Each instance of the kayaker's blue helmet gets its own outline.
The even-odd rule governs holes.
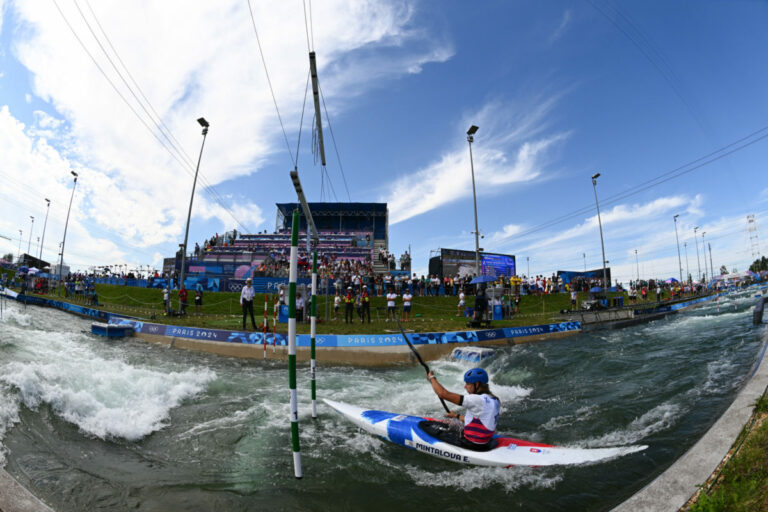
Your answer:
[[[464,379],[465,383],[476,383],[478,382],[486,384],[489,382],[489,377],[487,373],[484,369],[480,368],[474,368],[465,372]]]

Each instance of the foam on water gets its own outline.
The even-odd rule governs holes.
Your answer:
[[[596,405],[590,405],[581,407],[575,410],[573,414],[569,414],[553,417],[541,426],[545,430],[559,430],[563,428],[576,423],[588,421],[590,419],[599,411],[599,407]]]
[[[99,438],[113,437],[137,440],[163,427],[168,419],[170,410],[176,407],[184,400],[201,392],[207,383],[215,378],[215,373],[205,369],[193,369],[183,372],[163,372],[151,369],[134,367],[120,361],[112,361],[97,358],[75,363],[68,361],[56,363],[12,363],[4,368],[0,381],[12,386],[19,391],[21,399],[28,408],[35,409],[43,403],[50,405],[55,412],[65,420],[77,425],[82,431]]]
[[[494,467],[463,467],[459,469],[444,471],[430,471],[415,467],[407,466],[407,473],[417,485],[428,487],[442,487],[460,489],[464,491],[470,491],[498,485],[508,493],[512,493],[521,488],[542,489],[553,489],[563,478],[562,470],[548,468],[533,472],[529,468],[519,467],[506,468]]]
[[[592,448],[612,446],[622,446],[634,444],[657,432],[670,428],[686,411],[683,407],[674,403],[665,402],[653,408],[641,416],[632,421],[627,427],[607,433],[599,437],[586,440],[582,443],[575,443],[581,447]]]
[[[0,467],[4,467],[6,460],[6,450],[3,444],[3,440],[7,431],[20,420],[18,415],[19,409],[18,400],[13,396],[10,390],[5,385],[0,385]]]

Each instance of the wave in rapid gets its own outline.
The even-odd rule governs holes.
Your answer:
[[[15,362],[5,366],[0,381],[18,391],[21,401],[29,408],[33,409],[47,403],[60,417],[78,426],[83,432],[102,439],[113,437],[135,441],[165,426],[171,410],[205,389],[206,384],[215,378],[215,374],[208,369],[192,369],[182,372],[165,373],[157,370],[135,367],[120,361],[93,358],[89,360],[77,361],[67,360],[56,362]]]
[[[13,425],[19,421],[19,415],[18,417],[19,407],[18,400],[12,395],[10,390],[5,386],[0,385],[0,468],[5,465],[6,450],[2,443],[6,433]]]

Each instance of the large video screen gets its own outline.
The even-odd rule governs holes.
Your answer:
[[[453,276],[458,275],[463,277],[475,274],[475,253],[471,251],[448,249],[441,249],[441,253],[443,276]],[[516,274],[516,265],[515,256],[503,254],[480,252],[480,274],[497,277],[502,276],[509,277]]]

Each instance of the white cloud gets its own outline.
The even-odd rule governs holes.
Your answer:
[[[26,103],[30,104],[32,100],[32,96],[28,93],[25,94],[25,99]]]
[[[473,158],[477,195],[481,196],[498,192],[499,188],[517,182],[533,181],[541,176],[550,149],[568,136],[567,132],[543,136],[547,123],[547,116],[557,101],[555,97],[524,107],[489,103],[479,112],[470,117],[471,121],[462,122],[460,126],[469,126],[470,122],[482,127],[476,136],[473,148]],[[382,200],[389,203],[390,223],[395,224],[471,195],[472,189],[471,162],[467,146],[458,142],[436,161],[410,175],[402,176],[392,184]],[[520,118],[515,112],[531,112]]]
[[[189,192],[202,136],[195,120],[201,114],[211,123],[192,217],[199,220],[215,220],[230,229],[234,223],[229,213],[203,192],[203,183],[215,184],[258,172],[260,164],[284,147],[257,46],[246,1],[236,0],[212,3],[179,1],[91,2],[100,24],[156,112],[178,140],[189,164],[181,166],[157,141],[164,138],[103,55],[76,7],[75,3],[58,2],[66,18],[106,75],[133,107],[128,108],[77,41],[56,8],[44,9],[23,1],[9,3],[17,19],[29,30],[18,31],[11,50],[31,74],[34,95],[52,106],[49,112],[35,111],[33,125],[26,127],[14,119],[7,107],[0,114],[0,131],[14,135],[1,142],[5,168],[29,184],[23,200],[43,201],[29,189],[52,196],[57,209],[66,204],[71,185],[70,168],[80,173],[72,221],[99,232],[99,241],[88,235],[89,229],[73,229],[73,236],[84,236],[84,245],[97,244],[113,257],[119,257],[103,240],[117,238],[138,249],[178,239],[186,220]],[[428,62],[443,62],[453,54],[448,45],[410,27],[414,10],[405,2],[384,3],[335,0],[313,9],[313,35],[326,101],[338,110],[343,109],[351,83],[360,94],[388,79],[419,71]],[[298,127],[307,72],[307,50],[301,6],[288,2],[252,2],[257,27],[285,127]],[[265,221],[262,209],[250,200],[234,197],[226,201],[236,217],[253,230]],[[106,49],[111,46],[101,34],[87,2],[78,3]],[[10,229],[24,218],[9,206],[0,210]],[[375,51],[389,51],[386,68],[376,67]],[[148,132],[133,111],[152,129]]]
[[[549,39],[550,44],[554,43],[562,37],[570,23],[572,19],[572,10],[567,8],[564,12],[559,25],[555,31],[552,34]]]

